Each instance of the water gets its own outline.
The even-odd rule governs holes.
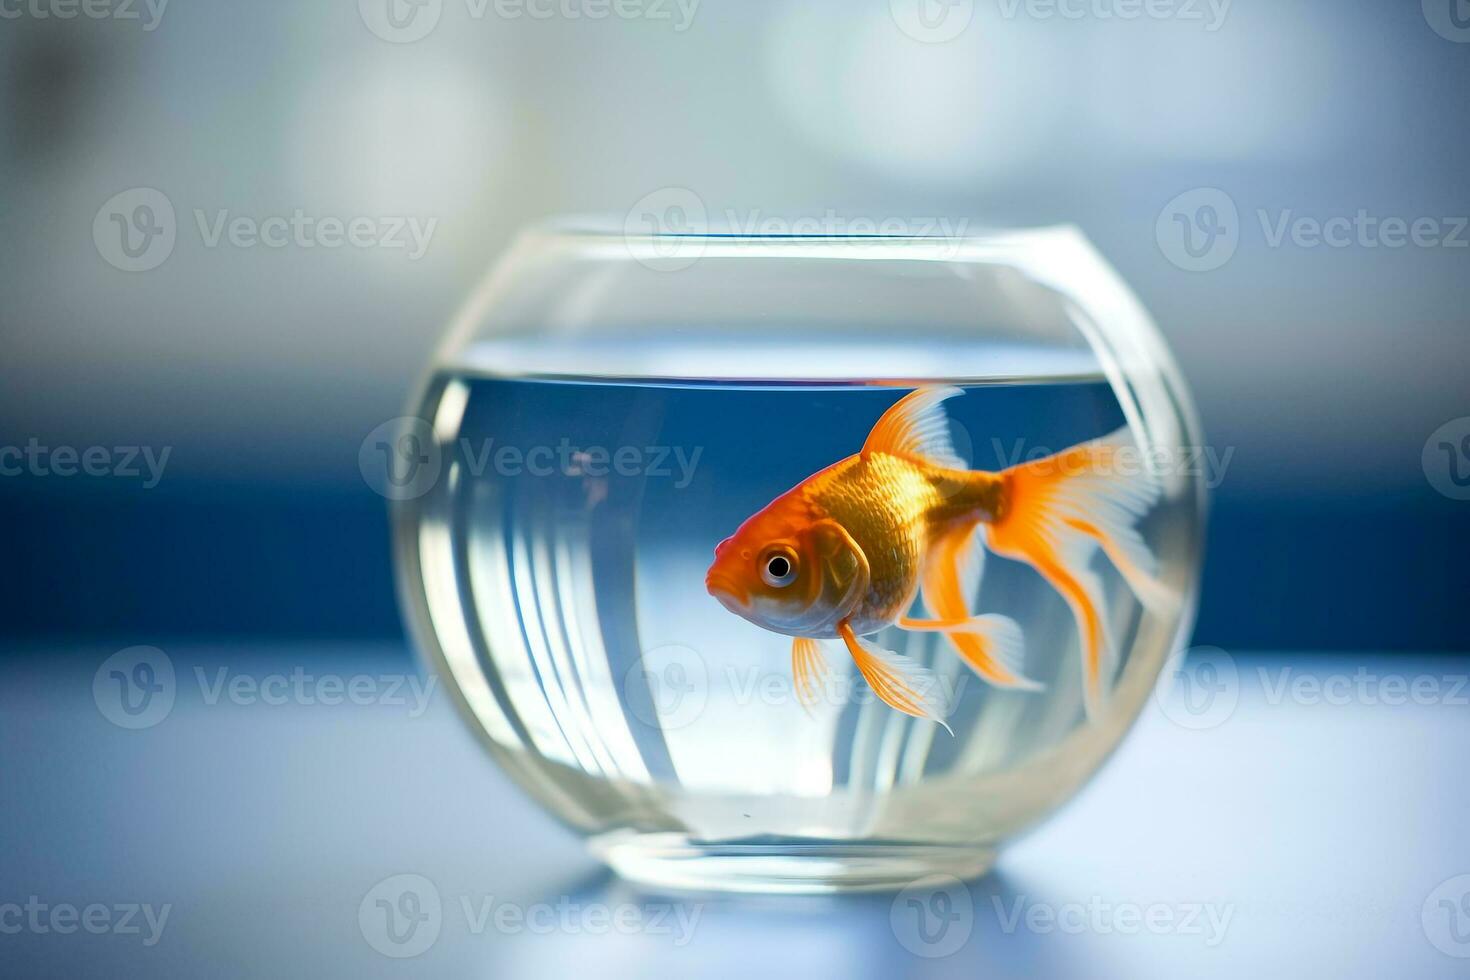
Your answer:
[[[823,644],[834,677],[809,715],[792,694],[789,639],[738,619],[704,591],[713,547],[754,511],[815,471],[858,450],[874,421],[902,392],[884,387],[517,380],[450,371],[432,381],[420,416],[432,422],[443,471],[428,493],[398,506],[398,540],[404,591],[421,642],[441,662],[494,754],[522,785],[626,872],[676,885],[745,874],[752,883],[814,879],[877,883],[930,868],[979,870],[997,842],[1053,809],[1095,770],[1139,711],[1170,649],[1178,619],[1147,614],[1101,556],[1093,562],[1104,578],[1120,663],[1108,708],[1090,724],[1084,716],[1078,635],[1064,601],[1030,567],[990,555],[974,610],[1010,615],[1026,632],[1026,673],[1047,686],[1042,693],[995,689],[969,672],[939,635],[886,630],[878,642],[932,665],[952,691],[954,735],[896,712],[871,695],[839,642]],[[968,386],[947,404],[958,451],[977,468],[995,469],[1108,433],[1126,423],[1114,392],[1100,376],[1068,375]],[[1187,487],[1168,495],[1140,525],[1167,582],[1188,594],[1194,567],[1195,496]]]

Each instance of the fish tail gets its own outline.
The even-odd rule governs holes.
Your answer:
[[[1177,595],[1156,578],[1155,559],[1136,529],[1136,523],[1160,497],[1160,483],[1144,467],[1120,467],[1119,452],[1131,450],[1134,444],[1126,428],[1077,446],[1057,454],[1002,470],[1003,494],[995,520],[987,525],[987,544],[996,553],[1026,562],[1045,578],[1070,606],[1080,633],[1084,674],[1084,696],[1089,716],[1095,716],[1103,703],[1103,678],[1112,674],[1114,647],[1106,617],[1102,580],[1088,567],[1094,552],[1101,548],[1145,607],[1160,613],[1177,605]]]

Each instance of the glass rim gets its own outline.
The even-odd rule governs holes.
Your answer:
[[[874,232],[763,232],[734,229],[720,222],[697,222],[700,228],[689,231],[647,231],[630,228],[632,217],[620,218],[610,211],[553,215],[531,222],[522,229],[522,234],[591,241],[621,240],[628,241],[649,241],[668,240],[717,242],[723,244],[758,243],[787,245],[809,243],[816,245],[839,243],[951,243],[986,244],[1007,241],[1038,241],[1064,237],[1085,239],[1085,235],[1075,223],[1060,223],[1012,226],[971,222],[969,218],[948,216],[913,218],[889,215],[879,221],[860,215],[847,222],[866,221],[875,225],[897,220],[913,224],[949,222],[949,227],[960,229],[955,234],[941,231]],[[823,220],[809,215],[800,215],[795,218],[781,218],[787,225]]]

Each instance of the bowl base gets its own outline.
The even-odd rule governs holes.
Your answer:
[[[929,875],[942,874],[966,880],[981,876],[994,864],[995,849],[978,845],[943,845],[866,842],[835,842],[762,841],[722,843],[696,841],[677,833],[629,835],[624,832],[593,839],[588,843],[593,853],[626,879],[655,888],[682,890],[800,894],[900,890]]]

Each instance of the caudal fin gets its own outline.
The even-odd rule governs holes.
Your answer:
[[[1140,463],[1128,430],[1124,429],[1040,460],[1024,463],[1004,470],[1008,496],[1000,520],[987,526],[988,544],[994,552],[1030,563],[1063,597],[1074,613],[1081,638],[1084,670],[1084,694],[1089,715],[1094,717],[1103,700],[1103,676],[1111,676],[1114,642],[1106,619],[1102,580],[1088,567],[1096,550],[1102,549],[1146,608],[1163,613],[1178,602],[1174,592],[1157,580],[1155,559],[1136,530],[1136,523],[1157,501],[1161,492],[1157,478]]]

